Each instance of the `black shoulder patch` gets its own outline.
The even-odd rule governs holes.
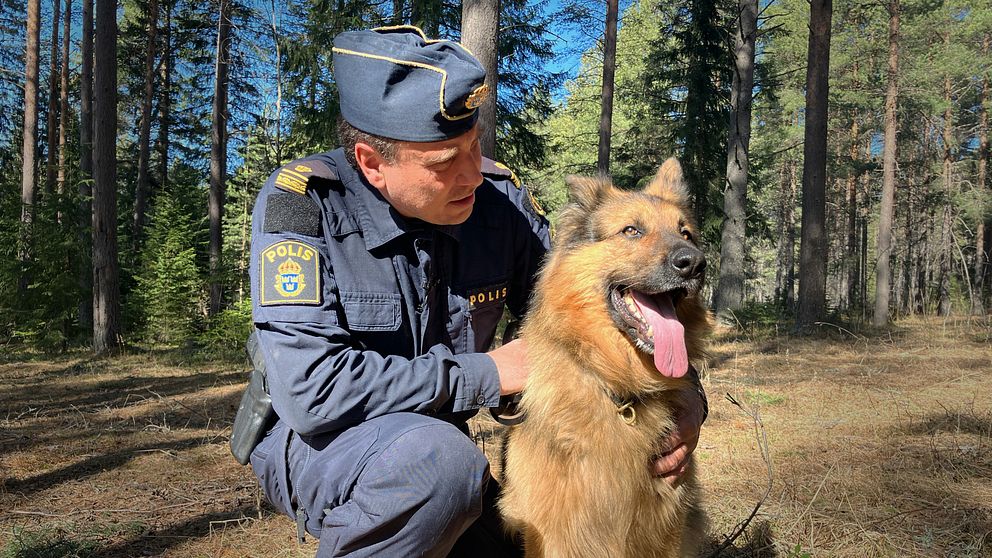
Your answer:
[[[322,160],[315,158],[306,158],[294,161],[280,168],[277,172],[275,183],[276,187],[288,192],[302,195],[306,192],[307,184],[311,176],[331,180],[337,180],[336,172]]]
[[[263,226],[263,231],[267,233],[278,232],[292,232],[303,235],[315,237],[319,235],[320,227],[320,210],[316,203],[308,196],[279,192],[273,192],[266,199],[266,207]]]

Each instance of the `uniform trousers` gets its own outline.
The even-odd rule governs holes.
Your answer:
[[[307,531],[320,540],[316,558],[381,556],[388,557],[457,557],[490,558],[522,556],[518,542],[506,536],[494,505],[500,487],[490,478],[488,461],[471,439],[457,426],[431,417],[410,413],[396,413],[378,417],[341,431],[303,437],[279,422],[251,454],[251,464],[268,500],[280,511],[304,524]]]

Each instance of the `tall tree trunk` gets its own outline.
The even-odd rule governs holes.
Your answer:
[[[281,139],[282,123],[281,119],[282,111],[282,87],[283,83],[281,49],[280,39],[281,35],[278,24],[278,20],[276,16],[276,0],[272,0],[271,6],[272,12],[271,27],[273,43],[275,47],[276,92],[275,113],[275,124],[274,128],[275,136],[275,166],[282,164],[282,143]],[[398,8],[400,16],[402,19],[402,0],[397,0],[399,4]],[[395,23],[398,25],[402,23],[401,19]]]
[[[80,78],[80,178],[78,188],[79,202],[79,221],[77,226],[79,250],[78,282],[80,293],[80,298],[78,307],[79,325],[83,331],[91,331],[93,326],[92,269],[91,265],[92,241],[91,229],[92,221],[92,179],[93,159],[92,146],[93,114],[93,0],[82,0],[82,28],[80,34],[80,53],[81,57]]]
[[[209,220],[209,238],[210,295],[208,310],[208,315],[212,316],[219,312],[222,294],[222,282],[221,278],[223,241],[222,236],[222,226],[225,192],[226,167],[228,74],[230,45],[231,15],[231,0],[219,0],[219,15],[215,67],[215,82],[213,106],[211,144],[210,187],[208,208]]]
[[[171,112],[171,90],[173,59],[171,39],[171,17],[174,0],[166,0],[163,5],[164,9],[164,21],[161,27],[162,37],[161,44],[163,49],[161,55],[162,61],[160,65],[160,97],[158,107],[158,117],[159,127],[157,141],[157,149],[159,153],[159,186],[162,191],[167,190],[169,185],[169,163]]]
[[[619,0],[607,0],[607,13],[604,37],[604,46],[603,71],[601,95],[601,113],[599,127],[599,136],[597,170],[600,174],[605,175],[609,174],[612,128],[613,104],[614,94],[618,7]]]
[[[158,0],[148,0],[147,9],[148,26],[144,73],[144,86],[140,122],[138,146],[138,172],[132,220],[133,226],[133,234],[132,243],[135,250],[142,245],[143,228],[146,218],[147,203],[151,189],[151,183],[149,170],[151,117],[154,92],[156,47],[158,18]]]
[[[116,171],[117,78],[117,5],[116,0],[96,0],[94,51],[97,55],[94,70],[94,138],[93,245],[94,324],[93,329],[93,348],[96,353],[103,353],[120,345],[120,332],[119,267],[117,242]]]
[[[780,178],[780,194],[777,259],[780,263],[776,272],[776,302],[789,311],[793,310],[794,294],[794,272],[795,232],[794,213],[797,184],[796,175],[796,163],[790,159],[784,163]]]
[[[486,84],[488,88],[488,96],[479,108],[479,137],[483,156],[495,158],[497,130],[496,110],[497,106],[499,25],[500,0],[462,0],[461,43],[475,55],[486,71]]]
[[[804,146],[802,221],[799,275],[799,304],[796,323],[797,329],[804,329],[823,319],[825,308],[826,268],[828,245],[825,224],[825,206],[826,174],[829,52],[832,14],[832,0],[811,0],[810,28],[808,51],[805,139]]]
[[[948,316],[951,312],[950,285],[950,278],[952,263],[951,242],[951,218],[953,142],[953,117],[951,91],[951,78],[949,73],[945,72],[944,85],[944,95],[945,109],[944,113],[942,174],[944,193],[944,200],[941,217],[941,225],[938,286],[938,316]],[[945,48],[950,46],[950,32],[944,32],[944,39]]]
[[[26,38],[22,159],[21,228],[19,236],[20,242],[18,257],[21,267],[18,283],[19,292],[24,293],[28,287],[29,277],[27,267],[32,258],[32,233],[35,210],[38,107],[40,43],[40,0],[28,0],[26,19]]]
[[[988,269],[990,260],[989,234],[992,230],[992,218],[979,219],[976,234],[976,255],[974,267],[973,288],[975,299],[971,309],[974,314],[984,314],[987,308],[992,306],[986,303],[984,293],[989,277]],[[979,102],[979,126],[978,130],[979,144],[977,167],[976,186],[980,191],[985,191],[987,187],[987,167],[989,156],[989,141],[988,108],[990,101],[989,69],[982,75],[982,85]],[[988,59],[992,34],[987,32],[983,35],[982,50],[982,59]]]
[[[893,249],[892,233],[894,214],[894,201],[897,153],[897,123],[899,34],[900,0],[889,0],[887,7],[889,16],[887,90],[885,100],[885,123],[883,157],[883,183],[877,242],[876,291],[873,319],[873,324],[878,327],[884,326],[888,323],[889,305],[891,290],[891,256]]]
[[[46,137],[47,142],[46,165],[46,193],[51,193],[55,191],[57,176],[57,161],[56,156],[58,141],[57,123],[59,122],[58,113],[58,98],[59,54],[59,19],[61,11],[60,0],[53,0],[52,21],[50,52],[49,88]]]
[[[725,218],[722,231],[720,275],[714,299],[714,309],[718,312],[740,310],[744,300],[744,275],[747,185],[749,173],[749,148],[753,93],[753,84],[758,4],[757,0],[738,0],[738,16],[734,36],[734,52],[735,70],[732,81],[730,118],[729,122],[724,203]]]
[[[858,279],[857,220],[858,209],[857,186],[857,168],[859,148],[858,138],[859,134],[859,126],[856,114],[852,115],[850,154],[852,167],[846,181],[847,214],[847,254],[845,258],[848,267],[847,288],[847,294],[848,308],[853,308],[856,304],[858,288]]]
[[[57,192],[60,200],[65,192],[66,172],[66,151],[69,110],[68,103],[69,73],[69,65],[68,60],[69,56],[72,13],[71,6],[73,0],[66,0],[65,4],[64,23],[61,56],[59,110],[58,160]]]

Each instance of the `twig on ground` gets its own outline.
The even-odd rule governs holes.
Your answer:
[[[772,488],[774,476],[766,432],[757,409],[751,410],[745,409],[743,405],[730,394],[726,393],[726,399],[751,418],[754,424],[754,432],[767,472],[767,485],[763,493],[747,518],[738,523],[730,534],[726,536],[724,542],[715,551],[710,554],[709,558],[716,558],[736,540],[747,528],[766,500]]]

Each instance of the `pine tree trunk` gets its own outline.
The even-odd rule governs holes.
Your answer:
[[[162,37],[161,41],[162,49],[159,81],[161,85],[158,109],[158,117],[159,127],[156,147],[159,154],[159,188],[164,191],[168,189],[169,183],[169,163],[171,112],[171,90],[173,59],[171,40],[171,19],[173,4],[173,0],[166,0],[163,5],[164,9],[164,21],[161,27]]]
[[[99,354],[114,349],[120,345],[120,330],[119,269],[116,228],[117,224],[116,189],[117,60],[117,9],[116,0],[96,0],[94,50],[97,55],[94,66],[94,131],[93,249],[94,318],[93,331],[93,350]]]
[[[829,54],[832,12],[832,0],[811,0],[810,28],[808,51],[805,139],[804,148],[802,216],[800,252],[798,309],[796,325],[797,329],[805,329],[823,319],[825,310],[826,266],[828,254],[828,241],[825,225],[826,174]]]
[[[600,118],[597,168],[599,173],[604,176],[609,174],[612,130],[612,123],[615,77],[618,8],[619,0],[607,0],[607,14],[604,34],[603,47],[604,51],[601,96],[601,113]]]
[[[79,200],[78,205],[79,221],[77,226],[79,250],[78,282],[80,293],[80,298],[78,307],[79,325],[82,331],[92,331],[93,324],[92,268],[91,264],[92,244],[91,228],[92,224],[92,169],[93,91],[93,0],[82,0],[82,28],[80,32],[80,53],[81,57],[80,76],[80,177],[78,189]]]
[[[215,82],[213,106],[211,144],[210,187],[208,208],[209,222],[209,238],[210,295],[208,310],[208,315],[212,316],[219,312],[222,295],[222,282],[221,277],[223,241],[222,236],[222,225],[225,193],[227,132],[226,131],[229,57],[231,24],[230,20],[231,4],[230,0],[220,0],[215,69]]]
[[[57,191],[60,201],[65,192],[66,172],[66,150],[69,112],[68,99],[69,77],[69,58],[72,12],[71,8],[72,0],[65,0],[64,24],[61,55],[59,112],[58,160]]]
[[[858,209],[857,186],[857,171],[859,148],[859,138],[860,132],[857,114],[852,114],[850,137],[851,139],[849,153],[851,160],[851,169],[846,181],[847,221],[847,254],[845,258],[848,270],[846,295],[848,309],[853,309],[857,303],[858,283],[858,274],[857,219]],[[858,66],[855,61],[854,71],[856,84]]]
[[[56,156],[58,144],[57,124],[59,120],[58,115],[58,94],[59,56],[59,19],[61,11],[60,0],[53,0],[52,23],[50,54],[49,88],[46,137],[47,142],[46,165],[46,193],[50,194],[55,191],[57,178],[57,161]]]
[[[939,262],[938,291],[938,316],[948,316],[951,312],[950,287],[950,278],[952,261],[951,232],[952,168],[953,116],[951,101],[951,79],[949,73],[945,73],[944,86],[944,100],[945,104],[943,138],[943,156],[942,173],[944,193],[944,201],[942,209]],[[950,45],[950,34],[945,31],[944,38],[945,47]]]
[[[488,97],[479,108],[479,136],[482,153],[485,157],[494,158],[496,153],[498,69],[499,18],[500,5],[499,0],[462,0],[461,43],[473,53],[486,70],[486,81],[489,91]]]
[[[133,233],[132,244],[135,251],[141,246],[143,230],[146,219],[147,202],[151,192],[151,183],[149,170],[151,118],[154,90],[157,30],[159,9],[157,0],[148,0],[147,11],[148,25],[144,72],[144,86],[142,102],[138,143],[138,172],[133,213],[132,217],[133,227]]]
[[[714,310],[719,312],[740,310],[744,300],[747,181],[749,174],[749,152],[754,74],[755,42],[757,31],[757,0],[738,0],[738,17],[734,32],[734,73],[732,81],[730,119],[729,123],[724,200],[725,218],[722,231],[720,275],[714,298]]]
[[[889,51],[887,77],[887,91],[885,101],[885,123],[883,157],[883,183],[877,242],[876,293],[873,318],[873,324],[878,327],[886,325],[888,321],[891,286],[891,256],[893,249],[892,233],[894,214],[894,200],[896,172],[897,140],[898,68],[900,0],[889,0],[888,6],[889,20]]]
[[[25,66],[22,162],[21,227],[19,238],[18,259],[21,265],[18,283],[18,291],[23,294],[27,290],[29,279],[27,267],[32,258],[32,235],[35,212],[38,106],[40,47],[40,0],[29,0],[27,8]]]
[[[976,234],[976,255],[974,267],[973,290],[975,297],[972,307],[973,314],[980,315],[985,313],[987,308],[992,309],[992,304],[986,302],[984,291],[988,287],[990,255],[989,234],[992,230],[992,218],[987,218],[978,222]],[[987,167],[989,156],[989,141],[988,108],[990,101],[990,93],[989,72],[987,69],[982,78],[982,86],[979,101],[979,122],[978,133],[979,143],[977,167],[976,186],[980,191],[985,191],[987,187]],[[983,35],[982,50],[982,58],[987,60],[992,40],[992,34],[987,32]]]

